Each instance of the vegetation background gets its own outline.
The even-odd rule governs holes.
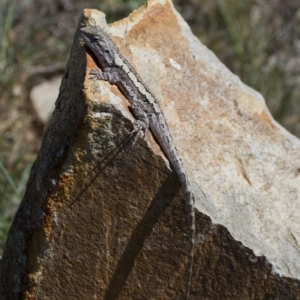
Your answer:
[[[68,58],[78,20],[84,8],[96,8],[106,13],[108,22],[112,22],[126,16],[146,2],[141,0],[106,0],[102,1],[92,0],[85,1],[59,0],[0,0],[0,251],[3,246],[14,214],[24,193],[31,166],[36,157],[44,131],[44,125],[39,122],[29,100],[29,92],[33,86],[63,72]],[[275,119],[296,136],[300,137],[300,105],[299,101],[300,87],[300,6],[298,0],[180,0],[173,0],[177,9],[189,24],[196,36],[216,54],[221,61],[247,84],[260,92],[265,98],[269,108]]]

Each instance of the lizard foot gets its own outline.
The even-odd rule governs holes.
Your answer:
[[[134,146],[138,138],[139,137],[140,137],[144,138],[145,136],[145,129],[146,131],[145,125],[144,123],[138,120],[134,122],[134,128],[131,132],[130,134],[132,135],[135,134],[135,136],[134,138],[131,146]]]
[[[91,70],[89,74],[91,79],[95,80],[98,79],[103,79],[103,77],[102,72],[98,69],[95,69]]]

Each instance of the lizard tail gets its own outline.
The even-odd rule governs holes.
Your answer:
[[[189,300],[191,285],[192,276],[193,264],[194,253],[195,235],[195,222],[194,201],[194,197],[192,193],[188,192],[188,197],[187,208],[188,214],[189,234],[189,241],[188,264],[187,277],[186,296],[186,300]]]

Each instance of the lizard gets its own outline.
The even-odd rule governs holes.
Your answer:
[[[95,56],[102,70],[98,69],[93,69],[90,73],[92,79],[96,79],[103,80],[116,85],[129,101],[131,104],[131,108],[135,118],[133,133],[144,136],[146,130],[150,128],[150,130],[155,137],[177,175],[182,186],[187,208],[189,229],[189,244],[186,292],[186,299],[188,300],[190,294],[192,274],[194,251],[195,222],[194,199],[189,179],[177,150],[173,142],[173,139],[169,130],[166,119],[158,101],[154,95],[142,80],[135,70],[123,56],[109,35],[99,26],[88,26],[80,29],[80,34],[83,41]]]

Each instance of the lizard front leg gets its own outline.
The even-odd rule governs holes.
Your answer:
[[[121,81],[120,75],[119,74],[116,68],[106,68],[104,72],[103,72],[99,69],[95,69],[91,70],[89,74],[91,79],[97,80],[95,79],[104,80],[109,82],[112,84],[116,84],[116,83]]]

